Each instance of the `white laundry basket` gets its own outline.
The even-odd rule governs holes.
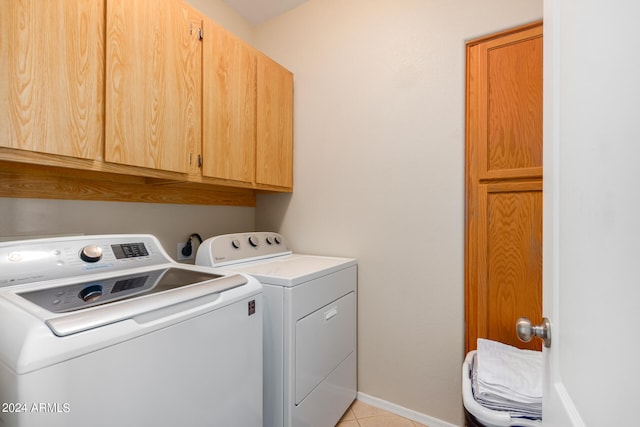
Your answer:
[[[512,418],[508,412],[489,409],[478,403],[473,396],[471,380],[472,361],[476,351],[474,350],[467,354],[462,367],[462,383],[463,403],[467,413],[467,422],[469,427],[532,427],[541,427],[541,421],[537,420],[531,420],[515,417]],[[470,414],[473,418],[469,419]]]

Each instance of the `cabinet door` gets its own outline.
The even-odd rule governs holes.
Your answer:
[[[106,89],[105,160],[116,163],[177,172],[191,172],[201,143],[201,44],[198,37],[203,18],[187,5],[178,0],[107,0],[106,32],[107,36],[106,57]]]
[[[236,37],[210,20],[204,20],[203,59],[203,141],[202,145],[203,159],[202,176],[252,183],[255,179],[256,113],[256,51]]]
[[[523,348],[541,349],[540,340],[535,340],[527,344],[518,341],[514,325],[518,317],[527,316],[535,324],[540,323],[542,315],[542,23],[536,23],[470,42],[467,46],[467,104],[466,181],[467,187],[466,262],[466,346],[468,351],[476,348],[476,338],[487,338]]]
[[[0,0],[0,146],[18,149],[89,159],[100,158],[103,144],[104,24],[104,2],[97,0],[74,1],[58,0]]]
[[[293,74],[264,55],[258,55],[257,68],[257,134],[256,157],[256,183],[288,188],[292,188],[293,184]]]

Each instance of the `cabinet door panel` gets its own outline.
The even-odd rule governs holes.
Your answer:
[[[60,0],[0,0],[0,69],[3,76],[0,80],[0,146],[38,152],[90,159],[100,159],[103,145],[104,23],[104,2],[97,0],[72,1]]]
[[[107,0],[106,93],[106,142],[105,159],[110,162],[178,172],[189,172],[201,140],[201,44],[198,39],[198,31],[201,26],[201,18],[188,6],[177,0]]]
[[[480,120],[479,133],[480,179],[489,179],[525,177],[542,177],[542,28],[538,27],[519,34],[490,41],[479,46],[480,80],[479,104]]]
[[[259,55],[257,65],[257,136],[256,159],[256,183],[291,188],[293,185],[293,75],[287,70],[264,55]]]
[[[205,37],[203,43],[203,158],[203,176],[253,183],[255,178],[256,114],[256,51],[242,41],[211,21],[205,20]]]
[[[479,222],[478,247],[486,249],[478,261],[478,336],[498,341],[523,348],[541,350],[541,340],[535,340],[525,344],[519,341],[515,333],[515,324],[518,317],[529,317],[533,323],[539,324],[541,320],[542,306],[542,182],[523,183],[484,184],[480,186],[479,197]]]

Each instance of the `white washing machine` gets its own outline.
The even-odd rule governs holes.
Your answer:
[[[333,427],[355,399],[357,390],[356,361],[356,294],[357,268],[355,259],[293,254],[284,237],[276,233],[256,232],[218,236],[208,239],[199,247],[195,264],[219,267],[229,272],[240,272],[250,274],[262,283],[264,291],[264,425],[268,427],[297,426]]]
[[[258,281],[247,275],[223,273],[210,268],[178,264],[167,255],[155,237],[148,235],[103,235],[42,239],[0,243],[0,427],[52,427],[239,426],[252,427],[262,425],[262,288]]]

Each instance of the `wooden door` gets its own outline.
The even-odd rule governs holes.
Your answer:
[[[0,113],[0,146],[17,149],[89,159],[99,159],[102,155],[103,141],[104,27],[104,1],[28,0],[0,0]]]
[[[293,184],[293,74],[264,55],[258,55],[257,68],[257,134],[256,157],[256,183],[292,189]]]
[[[201,105],[202,53],[199,35],[203,17],[179,0],[107,0],[106,32],[107,36],[106,55],[106,91],[105,160],[110,162],[185,173],[197,171],[197,156],[200,152],[201,136]]]
[[[210,20],[204,20],[203,60],[203,139],[202,143],[203,159],[202,176],[252,183],[255,179],[256,125],[256,51],[241,40]]]
[[[515,332],[515,320],[521,316],[529,317],[533,323],[540,323],[542,315],[542,23],[538,22],[468,42],[467,47],[467,119],[466,152],[467,218],[466,231],[466,350],[476,349],[476,338],[487,338],[524,348],[541,349],[539,339],[526,344],[519,341]]]

